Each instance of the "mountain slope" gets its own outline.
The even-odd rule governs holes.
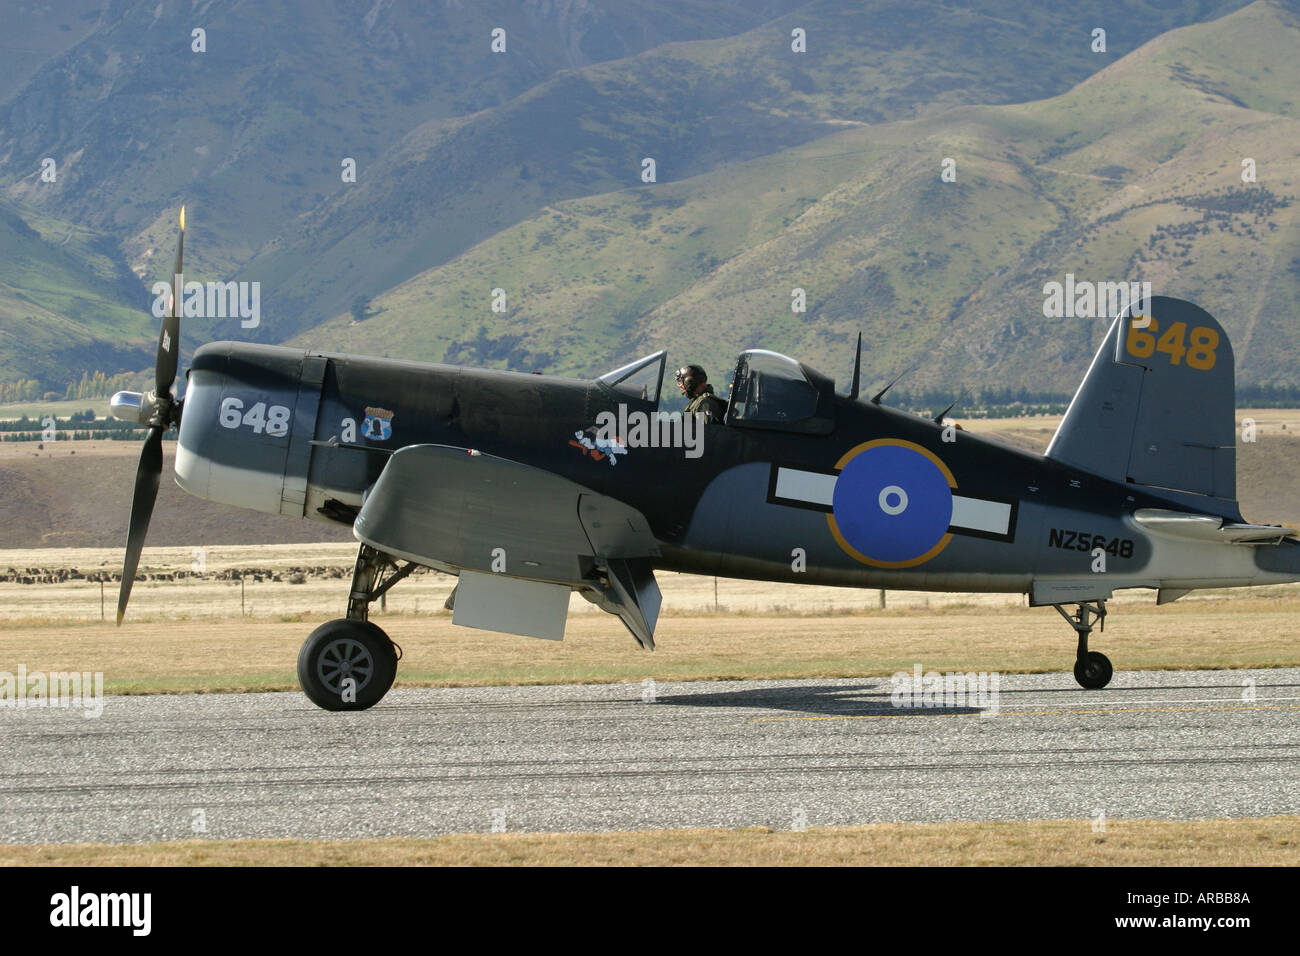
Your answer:
[[[1107,280],[1145,270],[1168,291],[1228,296],[1242,316],[1242,366],[1256,383],[1292,381],[1296,205],[1285,172],[1293,164],[1294,29],[1284,6],[1231,0],[1105,0],[1087,10],[995,0],[973,7],[950,0],[541,0],[308,2],[179,5],[113,0],[98,12],[76,3],[30,29],[31,50],[0,107],[0,188],[14,214],[0,230],[0,378],[36,374],[56,389],[85,370],[147,366],[154,321],[128,270],[147,283],[169,270],[177,205],[190,207],[189,278],[260,281],[263,325],[246,331],[230,320],[188,321],[183,347],[216,337],[349,343],[364,350],[585,373],[666,341],[723,368],[758,340],[842,371],[853,332],[865,322],[873,337],[867,368],[878,377],[920,362],[914,386],[982,380],[1013,361],[1017,380],[1058,391],[1101,333],[1089,324],[1031,321],[1045,280],[1083,269]],[[1260,164],[1260,189],[1233,192],[1233,165],[1247,149]],[[509,292],[507,319],[487,311],[495,287]],[[346,314],[359,296],[375,316],[355,327]],[[59,243],[70,222],[86,240],[74,255]],[[958,182],[938,182],[938,160],[958,160]],[[488,51],[492,28],[507,30],[508,53]],[[644,157],[656,158],[658,184],[639,183]],[[807,290],[808,312],[789,312],[793,287]],[[43,157],[57,159],[57,182],[39,181]],[[339,180],[343,157],[357,160],[357,183]],[[190,31],[207,30],[207,52],[191,52]],[[1092,53],[1092,29],[1107,29],[1107,52]],[[807,31],[807,53],[790,50],[793,29]],[[20,220],[52,235],[34,243]],[[3,14],[19,24],[39,23],[33,13]]]
[[[165,270],[171,257],[153,267],[148,252],[162,241],[182,200],[211,231],[206,245],[195,250],[193,269],[226,278],[288,223],[342,190],[341,161],[351,157],[364,170],[382,151],[421,123],[468,115],[514,98],[559,71],[637,52],[682,37],[708,38],[747,28],[794,4],[791,0],[742,0],[722,5],[695,0],[672,0],[668,11],[650,2],[591,3],[580,0],[518,4],[507,0],[349,3],[344,0],[293,0],[271,5],[245,1],[189,7],[145,0],[113,0],[94,33],[42,67],[0,110],[0,168],[9,198],[54,215],[114,231],[140,270]],[[41,158],[54,157],[61,173],[55,185],[38,181]],[[492,55],[489,45],[493,28],[507,30],[508,54]],[[206,30],[206,52],[192,51],[191,31]]]
[[[1107,324],[1104,320],[1044,318],[1042,285],[1071,273],[1091,281],[1150,280],[1156,293],[1191,297],[1216,314],[1234,336],[1241,384],[1298,384],[1300,299],[1300,129],[1292,94],[1300,85],[1300,18],[1280,4],[1258,3],[1216,22],[1165,34],[1061,96],[1024,105],[960,108],[932,117],[850,129],[811,143],[680,181],[558,203],[376,299],[363,323],[341,315],[294,340],[322,347],[580,373],[598,372],[637,354],[668,345],[673,363],[701,360],[718,376],[742,348],[760,346],[787,351],[844,378],[856,329],[867,331],[867,380],[882,381],[915,364],[906,387],[1018,385],[1059,393],[1072,392]],[[493,315],[488,294],[494,286],[508,290],[509,313]],[[1255,159],[1259,182],[1242,184],[1240,159]],[[957,160],[957,182],[939,181],[944,157]],[[791,312],[791,291],[806,290],[807,313]],[[1243,48],[1261,52],[1249,63],[1231,53]]]
[[[146,281],[161,278],[170,264],[175,208],[186,202],[195,228],[187,272],[199,280],[240,278],[262,282],[263,326],[249,333],[227,323],[195,322],[186,341],[232,335],[277,341],[433,267],[554,203],[636,184],[642,157],[656,157],[660,182],[678,181],[745,158],[768,155],[856,124],[935,114],[958,104],[1017,102],[1061,92],[1163,30],[1235,9],[1243,0],[1105,0],[1088,11],[999,0],[978,7],[940,0],[729,0],[536,0],[322,2],[294,0],[271,6],[246,1],[188,6],[141,0],[111,0],[90,32],[67,48],[41,36],[39,67],[0,107],[0,189],[26,209],[107,233],[131,268]],[[1091,53],[1091,29],[1102,22],[1108,30],[1108,52]],[[37,169],[45,156],[58,161],[58,181],[41,183]],[[507,30],[507,53],[489,52],[491,29]],[[807,31],[808,53],[791,52],[791,30]],[[357,183],[341,182],[342,159],[357,161]],[[191,30],[206,29],[206,53],[191,51]]]
[[[655,159],[658,183],[679,181],[726,164],[768,154],[854,126],[941,112],[957,104],[1022,102],[1063,91],[1168,26],[1240,4],[1103,3],[1087,17],[1055,5],[985,2],[977,10],[942,0],[877,0],[867,3],[821,0],[734,37],[664,45],[637,56],[556,75],[510,101],[469,117],[426,122],[380,156],[355,186],[338,191],[247,264],[241,275],[261,281],[276,324],[262,331],[265,340],[288,335],[442,262],[551,204],[639,184],[643,158]],[[1112,27],[1108,53],[1091,53],[1090,32],[1097,17]],[[805,55],[791,52],[791,31],[805,29],[810,45]]]

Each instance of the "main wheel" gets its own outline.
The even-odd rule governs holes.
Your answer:
[[[1112,664],[1106,656],[1100,652],[1090,651],[1084,657],[1077,660],[1074,669],[1074,675],[1078,683],[1085,689],[1102,689],[1110,682],[1113,672]]]
[[[297,664],[297,671],[302,691],[319,707],[331,711],[367,709],[379,701],[391,687],[396,675],[397,655],[394,646],[383,630],[371,622],[340,619],[325,623],[311,633],[301,648]]]

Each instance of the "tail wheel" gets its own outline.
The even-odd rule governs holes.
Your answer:
[[[340,619],[325,623],[312,632],[302,646],[298,659],[297,670],[302,691],[319,707],[333,711],[367,709],[383,698],[395,679],[398,656],[396,648],[382,629],[368,621]]]
[[[1089,651],[1083,656],[1077,659],[1074,668],[1074,675],[1078,683],[1085,689],[1101,689],[1108,685],[1113,675],[1113,668],[1111,662],[1104,654],[1094,651]]]

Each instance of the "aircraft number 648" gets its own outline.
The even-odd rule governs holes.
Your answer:
[[[242,426],[250,427],[257,435],[264,433],[274,436],[282,436],[288,433],[291,414],[289,407],[274,404],[269,406],[264,402],[257,402],[243,412],[244,403],[241,399],[231,396],[224,399],[221,404],[218,421],[225,428],[236,429]]]

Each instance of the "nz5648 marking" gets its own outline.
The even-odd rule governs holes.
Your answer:
[[[1134,547],[1134,540],[1122,538],[1108,538],[1104,535],[1053,528],[1049,532],[1049,546],[1088,553],[1099,548],[1109,554],[1123,558],[1133,557]]]

